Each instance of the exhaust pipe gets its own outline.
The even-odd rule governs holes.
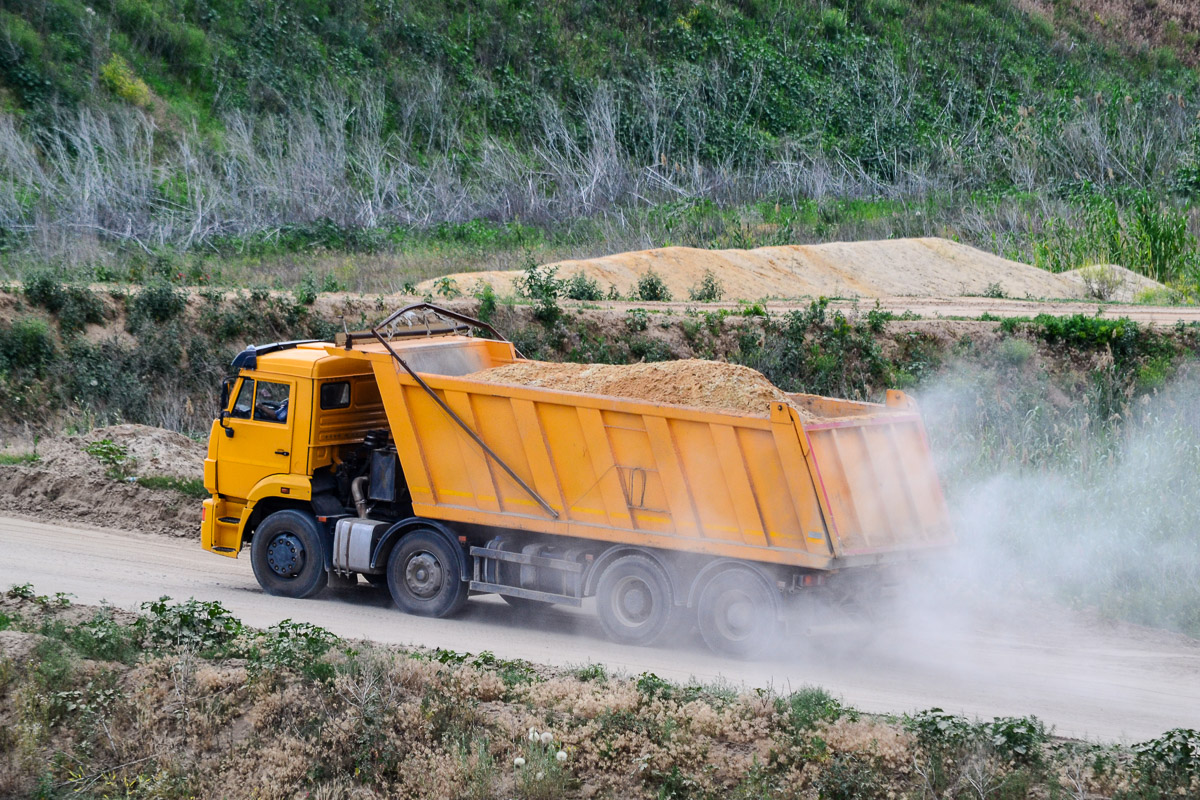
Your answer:
[[[351,483],[351,492],[356,511],[359,518],[367,518],[367,508],[364,487],[368,481],[368,476],[361,476],[354,479]]]

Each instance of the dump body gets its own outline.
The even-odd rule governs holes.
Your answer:
[[[773,403],[759,416],[717,412],[642,401],[472,380],[464,375],[517,360],[509,343],[451,336],[394,343],[394,354],[377,342],[327,349],[330,355],[367,361],[373,371],[417,517],[822,570],[894,562],[926,549],[950,544],[953,538],[921,420],[914,404],[900,392],[890,392],[887,406],[802,395],[789,395],[790,403]],[[405,371],[395,356],[404,359],[421,380]],[[816,417],[803,419],[796,406]]]

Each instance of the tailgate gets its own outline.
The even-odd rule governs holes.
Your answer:
[[[954,536],[920,416],[913,410],[897,411],[889,410],[870,415],[803,423],[811,449],[816,479],[824,491],[832,518],[830,528],[836,554],[844,566],[859,562],[891,561],[886,555],[953,544]]]

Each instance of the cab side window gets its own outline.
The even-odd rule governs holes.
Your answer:
[[[290,386],[287,384],[259,381],[257,389],[253,418],[260,421],[282,423],[287,421]]]
[[[243,379],[232,409],[230,416],[236,418],[250,419],[255,386],[255,381],[251,379]]]
[[[345,381],[324,383],[320,388],[320,406],[322,410],[342,409],[349,407],[351,398],[350,382]]]

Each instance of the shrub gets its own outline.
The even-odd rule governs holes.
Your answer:
[[[321,659],[327,652],[341,643],[341,639],[326,629],[307,623],[297,623],[287,619],[270,628],[259,636],[248,660],[248,671],[253,677],[288,669],[298,672],[313,680],[324,682],[332,681],[334,674],[333,666]]]
[[[129,477],[136,465],[136,461],[129,457],[128,450],[125,446],[117,444],[110,439],[105,438],[88,444],[83,448],[85,452],[98,460],[105,468],[105,475],[114,480],[122,480]]]
[[[1169,791],[1176,790],[1182,796],[1200,776],[1200,730],[1179,728],[1168,731],[1158,738],[1134,745],[1135,766],[1142,778],[1152,786]]]
[[[1078,273],[1089,297],[1104,302],[1111,300],[1126,282],[1111,265],[1094,265],[1089,267],[1082,268]]]
[[[164,596],[157,600],[143,603],[141,607],[146,614],[138,620],[137,626],[151,641],[168,646],[206,651],[222,648],[230,644],[242,631],[242,623],[218,602],[190,599],[180,603],[170,604],[171,597]]]
[[[544,324],[549,325],[557,321],[562,313],[556,301],[563,291],[563,281],[557,277],[557,267],[540,267],[529,259],[523,274],[515,279],[514,286],[520,296],[533,300],[535,309],[535,317]]]
[[[1026,340],[1017,338],[1005,338],[998,346],[998,355],[1001,362],[1014,367],[1021,366],[1031,359],[1035,351],[1034,346]]]
[[[702,278],[689,292],[689,299],[698,302],[715,302],[722,299],[724,291],[721,282],[711,270],[706,270]]]
[[[815,728],[819,723],[835,721],[848,712],[842,703],[821,687],[804,687],[784,698],[779,698],[776,702],[776,711],[785,717],[785,727],[794,736]]]
[[[478,318],[484,322],[490,322],[494,315],[497,307],[497,297],[493,288],[489,283],[483,283],[477,290],[475,295],[479,302],[479,307],[477,313]]]
[[[68,641],[82,656],[93,660],[118,661],[124,663],[132,663],[140,652],[136,631],[116,621],[110,609],[101,609],[95,613],[91,620],[78,626],[69,634]]]
[[[638,278],[636,286],[636,295],[638,299],[648,302],[663,302],[671,300],[671,294],[663,279],[651,268]]]
[[[595,278],[590,277],[581,271],[574,274],[564,284],[566,297],[573,300],[582,301],[596,301],[604,299],[604,294]]]
[[[141,289],[133,299],[127,326],[131,332],[137,332],[149,321],[164,323],[176,317],[185,309],[187,302],[186,294],[164,280],[156,279]]]
[[[101,67],[100,74],[100,81],[117,96],[137,106],[145,108],[150,106],[152,99],[150,90],[146,83],[134,73],[132,69],[121,55],[114,53],[106,64]]]
[[[48,365],[55,360],[56,350],[48,326],[41,320],[33,318],[20,318],[8,326],[0,326],[0,368],[11,370],[28,370],[38,374]]]
[[[822,12],[820,20],[822,30],[827,38],[836,38],[847,30],[849,24],[847,16],[843,10],[834,8],[827,8]]]
[[[102,302],[88,287],[64,284],[52,270],[39,270],[31,273],[26,277],[24,291],[26,298],[32,303],[56,315],[61,330],[65,333],[73,333],[83,330],[87,324],[100,324],[104,318],[104,307]]]

